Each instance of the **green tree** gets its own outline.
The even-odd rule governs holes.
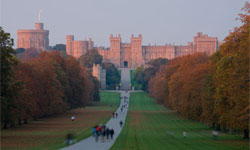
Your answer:
[[[66,52],[66,45],[64,44],[56,44],[55,46],[51,46],[50,49],[51,50],[57,51],[61,51]]]
[[[96,49],[93,49],[89,51],[85,54],[80,57],[79,60],[81,66],[84,66],[88,68],[92,68],[93,66],[93,64],[100,64],[101,66],[102,62],[102,58],[103,59],[101,55],[100,55]]]
[[[102,66],[102,68],[106,69],[106,84],[108,89],[115,89],[117,84],[119,84],[121,79],[120,75],[117,68],[116,68],[114,64],[110,63],[104,63]]]
[[[11,109],[11,108],[15,106],[14,98],[17,94],[17,91],[12,89],[17,89],[17,84],[13,77],[14,76],[13,69],[13,65],[14,67],[17,63],[16,57],[14,56],[15,52],[13,48],[12,47],[14,43],[13,42],[13,38],[12,40],[9,33],[5,33],[1,26],[0,28],[0,43],[1,71],[1,116],[1,120],[4,124],[4,128],[7,128],[7,124],[11,121],[12,117],[10,113]]]

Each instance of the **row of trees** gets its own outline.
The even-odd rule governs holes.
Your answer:
[[[163,65],[167,64],[168,60],[169,59],[161,58],[157,58],[152,60],[147,63],[145,68],[141,67],[137,67],[135,71],[134,72],[134,79],[133,79],[137,84],[141,84],[142,86],[142,90],[147,91],[148,91],[148,83],[149,81],[159,70],[161,66],[162,65]]]
[[[249,139],[249,116],[250,112],[249,95],[249,53],[250,49],[249,34],[250,15],[241,15],[241,19],[244,24],[240,27],[235,29],[229,36],[225,38],[225,42],[220,46],[219,50],[213,56],[209,57],[201,53],[180,57],[170,61],[167,65],[161,67],[160,71],[149,81],[149,89],[150,95],[154,97],[158,102],[178,112],[189,119],[200,120],[205,122],[220,130],[221,128],[226,129],[235,129],[244,131],[244,138]],[[250,6],[248,2],[246,9],[250,14]]]
[[[25,124],[31,118],[35,120],[40,117],[45,117],[64,112],[69,109],[79,107],[85,106],[87,102],[93,99],[94,95],[94,84],[91,79],[91,73],[85,68],[80,66],[79,63],[75,58],[70,56],[64,57],[58,52],[42,52],[35,58],[26,60],[22,62],[17,59],[14,55],[15,51],[12,49],[13,41],[8,33],[5,33],[0,27],[1,40],[0,38],[1,50],[1,123],[5,129],[9,125],[14,126],[17,122],[20,126],[24,120]]]

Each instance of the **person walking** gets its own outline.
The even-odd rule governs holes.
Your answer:
[[[122,127],[123,123],[123,121],[120,121],[120,127]]]
[[[106,130],[104,129],[102,129],[102,143],[104,143],[105,138],[106,134]]]
[[[113,139],[114,131],[115,130],[111,129],[110,132],[111,139]]]
[[[110,132],[109,128],[106,128],[106,135],[107,141],[109,138]]]
[[[72,121],[76,120],[75,119],[75,116],[74,115],[71,117]]]
[[[96,126],[92,128],[92,136],[95,137],[96,131]]]
[[[116,119],[118,117],[118,113],[116,113]]]
[[[98,128],[96,128],[96,134],[95,132],[96,137],[95,135],[95,141],[98,142],[99,134]]]
[[[112,116],[114,119],[114,113],[113,111]]]

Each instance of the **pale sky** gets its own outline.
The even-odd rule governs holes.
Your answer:
[[[109,38],[110,34],[121,34],[122,42],[129,42],[131,34],[142,34],[143,38],[143,45],[153,44],[163,45],[167,43],[172,43],[186,45],[188,42],[193,40],[193,36],[198,32],[202,32],[211,36],[218,37],[221,42],[229,33],[233,28],[241,25],[240,21],[235,20],[247,0],[0,0],[1,9],[0,14],[1,19],[0,24],[6,32],[10,32],[16,43],[17,35],[16,31],[19,29],[34,29],[34,23],[38,21],[38,11],[40,7],[41,11],[41,22],[45,24],[45,29],[50,31],[49,37],[50,41],[50,45],[60,44],[61,43],[65,44],[65,37],[70,34],[75,36],[75,40],[83,40],[91,37],[94,41],[95,45],[109,47]]]

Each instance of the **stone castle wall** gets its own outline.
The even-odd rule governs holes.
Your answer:
[[[26,48],[24,49],[33,48],[39,50],[48,50],[49,46],[49,32],[48,30],[44,30],[43,27],[44,26],[43,23],[36,23],[35,26],[35,30],[18,30],[17,33],[17,48]]]
[[[173,59],[177,57],[195,53],[196,52],[203,52],[207,54],[207,55],[211,55],[217,51],[218,47],[218,41],[217,37],[208,37],[208,35],[204,35],[199,31],[194,38],[194,42],[190,42],[186,45],[166,45],[158,46],[160,45],[150,46],[151,45],[145,46],[142,45],[142,34],[135,38],[133,34],[130,39],[131,43],[122,43],[120,35],[115,38],[112,34],[110,37],[110,49],[98,49],[99,54],[103,56],[103,62],[109,62],[114,63],[116,67],[120,68],[126,67],[131,68],[135,68],[139,66],[143,66],[146,63],[153,59],[162,58]]]
[[[74,36],[72,35],[67,35],[66,38],[66,53],[69,55],[71,55],[77,58],[78,58],[83,55],[89,50],[93,49],[94,44],[91,38],[89,38],[89,41],[76,41],[74,40]]]

